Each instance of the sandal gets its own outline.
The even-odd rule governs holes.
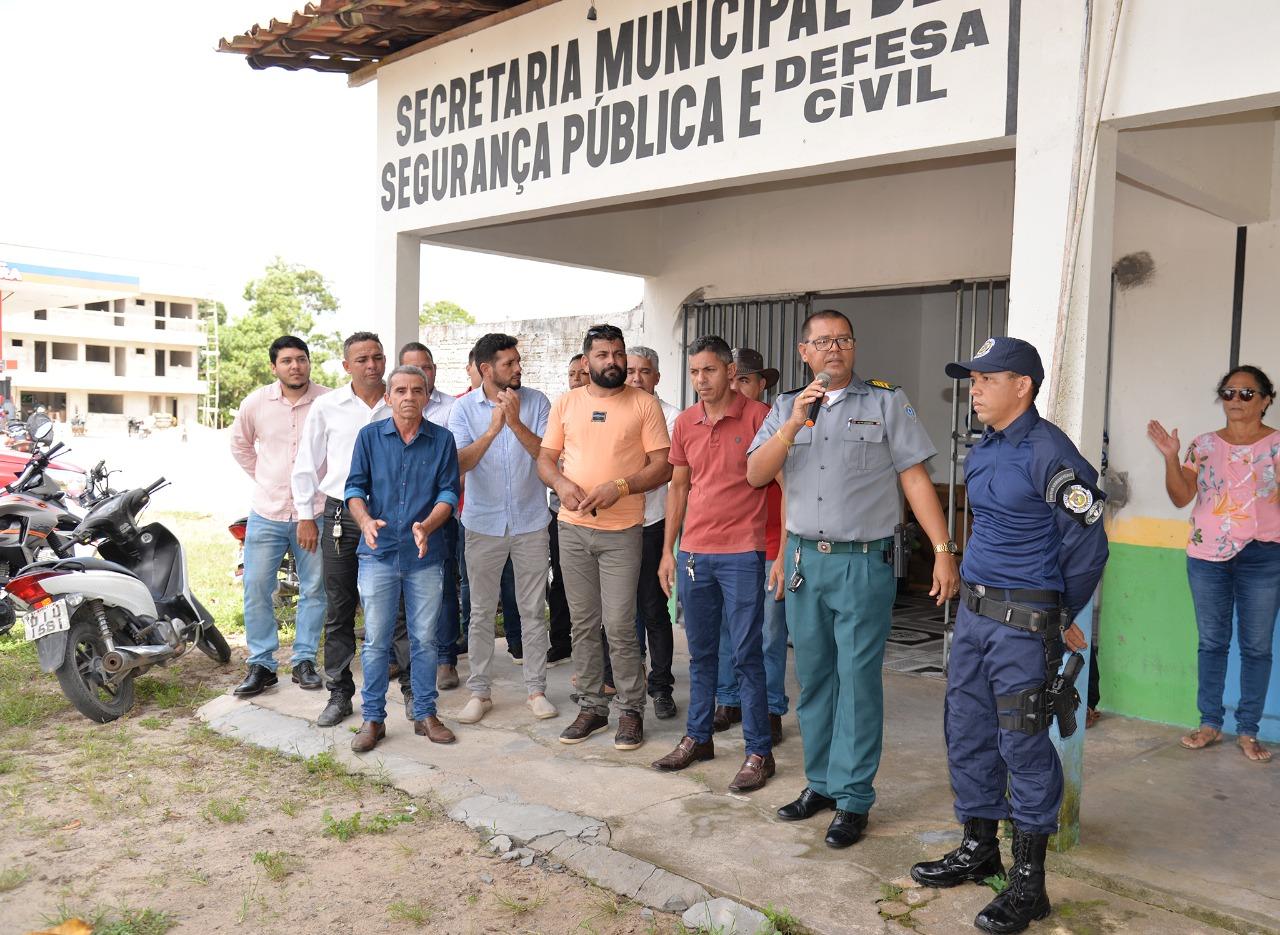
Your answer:
[[[1272,752],[1266,748],[1254,737],[1240,736],[1236,742],[1248,760],[1255,762],[1269,762],[1272,758]]]
[[[1194,750],[1203,749],[1219,742],[1222,736],[1220,730],[1208,725],[1202,725],[1189,734],[1181,738],[1181,745],[1185,748]]]

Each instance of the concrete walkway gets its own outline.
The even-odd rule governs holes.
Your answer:
[[[456,818],[499,839],[497,849],[526,847],[658,910],[680,911],[710,893],[755,905],[784,907],[816,933],[973,933],[972,918],[992,894],[985,886],[939,891],[911,890],[907,871],[914,861],[949,850],[960,837],[951,812],[941,725],[942,682],[885,671],[886,744],[867,838],[846,852],[831,851],[821,842],[828,816],[797,825],[777,821],[773,812],[805,787],[795,714],[785,717],[787,739],[777,750],[778,774],[764,789],[745,797],[725,791],[744,754],[739,728],[716,736],[717,759],[680,774],[657,774],[648,764],[671,749],[683,733],[688,671],[681,634],[677,631],[677,719],[645,718],[646,743],[638,752],[615,752],[610,731],[574,747],[556,739],[572,718],[568,664],[550,670],[548,696],[562,711],[558,718],[536,722],[525,708],[519,668],[500,649],[495,664],[494,708],[479,726],[457,725],[458,744],[442,748],[414,735],[394,689],[389,697],[388,737],[373,753],[357,758],[347,750],[359,713],[336,729],[317,729],[313,721],[325,699],[282,680],[280,687],[250,702],[220,696],[199,712],[213,728],[248,742],[306,756],[331,748],[346,762],[385,772],[410,794],[433,793]],[[1275,849],[1280,823],[1280,767],[1249,764],[1231,744],[1196,753],[1180,750],[1177,729],[1109,716],[1088,733],[1081,845],[1068,855],[1051,855],[1050,893],[1056,912],[1031,931],[1201,933],[1215,930],[1280,934],[1280,862]],[[467,698],[465,688],[442,694],[439,705],[446,721]]]

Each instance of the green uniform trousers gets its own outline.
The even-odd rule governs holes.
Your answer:
[[[802,586],[787,595],[787,622],[794,649],[796,674],[802,690],[797,710],[802,737],[806,776],[810,789],[836,800],[838,809],[866,814],[876,799],[873,784],[880,760],[883,735],[883,691],[881,671],[897,583],[882,551],[822,553],[807,547],[801,553]],[[794,573],[796,537],[789,534],[785,557],[788,582]]]

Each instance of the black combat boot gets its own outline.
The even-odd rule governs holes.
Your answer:
[[[964,822],[964,837],[959,847],[951,851],[938,860],[917,863],[911,869],[911,877],[921,885],[942,888],[955,886],[965,882],[981,882],[990,876],[1004,875],[1004,866],[1001,859],[998,840],[998,821],[994,819],[970,818]]]
[[[1045,888],[1045,872],[1044,865],[1048,835],[1024,832],[1015,826],[1013,841],[1013,866],[1008,875],[1008,886],[979,913],[975,920],[975,927],[995,935],[1007,935],[1025,930],[1031,922],[1042,919],[1049,915],[1051,908]]]

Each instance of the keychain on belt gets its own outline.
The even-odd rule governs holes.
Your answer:
[[[335,506],[334,520],[332,528],[332,535],[335,551],[335,555],[340,555],[340,544],[342,532],[341,525],[341,518],[342,506]]]
[[[695,557],[691,554],[687,560],[685,568],[687,574],[691,582],[696,582],[695,569]]]
[[[793,574],[787,586],[789,591],[794,592],[798,591],[804,582],[804,578],[801,572],[801,548],[798,543],[793,555]]]

